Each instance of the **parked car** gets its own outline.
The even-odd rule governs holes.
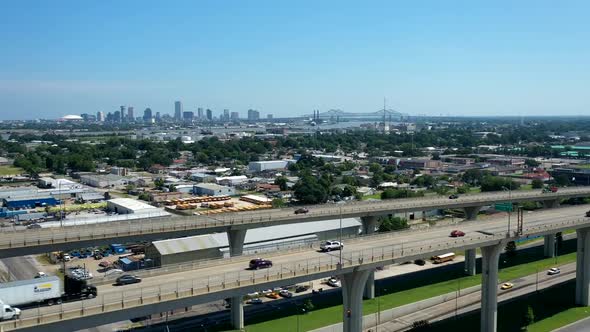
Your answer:
[[[561,272],[559,268],[550,268],[547,272],[548,275],[555,275],[560,273]]]
[[[279,294],[275,292],[270,292],[272,293],[266,294],[266,297],[273,299],[278,299],[280,298]]]
[[[111,266],[111,263],[107,261],[103,261],[99,263],[98,266],[103,268],[107,268],[107,267]]]
[[[326,241],[326,242],[320,245],[320,250],[326,252],[328,252],[334,250],[339,250],[343,249],[343,243],[342,243],[338,241]]]
[[[416,259],[414,262],[414,264],[421,266],[425,265],[425,263],[426,263],[424,259]]]
[[[507,290],[513,288],[514,285],[512,283],[506,282],[501,285],[501,289],[503,290]]]
[[[457,199],[460,197],[456,194],[453,194],[449,196],[449,199]]]
[[[249,263],[249,268],[255,270],[261,268],[268,268],[272,267],[272,261],[265,259],[259,258],[255,258],[257,259],[252,259]]]
[[[295,289],[295,293],[299,293],[307,291],[310,287],[306,285],[298,285]]]
[[[294,294],[289,291],[285,289],[284,289],[280,291],[279,290],[279,294],[281,297],[290,298],[293,296],[293,295]]]
[[[554,186],[551,187],[547,188],[548,187],[544,188],[543,187],[542,193],[556,193],[558,191],[558,187]]]
[[[119,274],[123,273],[124,271],[120,269],[109,269],[108,271],[104,272],[104,276],[108,276],[112,275]]]
[[[334,277],[330,277],[327,283],[329,286],[336,287],[340,287],[341,285],[341,284],[340,280]]]
[[[27,229],[41,229],[42,227],[42,226],[36,223],[34,223],[29,225],[28,224]]]
[[[139,283],[141,282],[141,278],[138,277],[133,275],[124,275],[117,278],[115,284],[118,285],[126,285],[130,284]]]
[[[41,271],[37,272],[37,273],[34,278],[40,278],[47,277],[47,274],[44,272]]]
[[[254,298],[252,299],[251,299],[247,301],[246,300],[246,304],[261,304],[263,303],[261,299],[259,298]]]
[[[68,254],[63,254],[62,259],[64,262],[68,262],[71,261],[72,257]]]
[[[465,236],[465,233],[459,230],[454,230],[450,233],[450,237],[461,237]]]
[[[587,211],[585,215],[587,216],[585,217],[590,217],[590,210],[588,211]]]
[[[309,212],[310,211],[306,208],[300,208],[296,210],[293,212],[296,214],[305,214]]]

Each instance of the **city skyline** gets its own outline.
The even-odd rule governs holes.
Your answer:
[[[170,102],[181,99],[188,110],[193,105],[207,109],[246,110],[250,108],[280,116],[308,113],[310,109],[340,109],[350,112],[370,112],[380,109],[382,97],[386,97],[391,108],[410,114],[440,115],[586,115],[590,106],[582,83],[590,76],[588,62],[590,47],[584,42],[590,35],[585,16],[590,4],[578,0],[559,7],[548,1],[498,2],[486,5],[466,2],[453,6],[432,1],[421,4],[405,4],[377,1],[360,6],[339,2],[280,4],[263,1],[251,6],[236,1],[229,4],[177,1],[173,6],[153,4],[149,6],[115,2],[90,5],[67,1],[56,4],[8,3],[0,14],[4,27],[1,33],[6,46],[0,56],[0,119],[58,118],[63,115],[115,110],[123,103],[142,109],[148,108],[170,114]]]

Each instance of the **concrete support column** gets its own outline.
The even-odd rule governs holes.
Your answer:
[[[367,270],[362,271],[356,271],[345,274],[341,276],[343,303],[343,332],[362,332],[362,319],[363,315],[362,308],[363,301],[362,297],[365,284],[372,271]]]
[[[375,233],[377,226],[378,220],[377,216],[368,216],[364,217],[361,217],[362,229],[362,233],[365,235],[371,234]]]
[[[244,329],[244,318],[243,303],[243,299],[241,295],[236,297],[231,297],[230,304],[231,302],[231,323],[233,329],[240,330]]]
[[[230,311],[230,316],[232,327],[235,329],[240,330],[244,329],[244,321],[243,300],[243,296],[234,296],[236,297],[231,297],[230,302],[231,306]],[[239,229],[235,230],[228,230],[227,234],[229,246],[230,256],[238,256],[243,253],[243,249],[246,232],[246,229]]]
[[[465,219],[468,220],[475,220],[477,219],[477,215],[481,209],[481,206],[475,206],[473,207],[465,207],[464,209],[465,215]]]
[[[590,232],[590,228],[577,229],[577,244],[576,277],[576,294],[575,298],[576,304],[584,306],[590,306]]]
[[[555,234],[544,235],[544,256],[547,257],[555,257],[556,239]]]
[[[543,205],[543,207],[547,209],[558,208],[560,205],[560,199],[553,199],[551,200],[546,200],[542,201]]]
[[[464,270],[466,275],[468,275],[472,276],[476,274],[476,249],[469,249],[465,251],[465,266]]]
[[[362,227],[362,231],[364,235],[374,234],[378,225],[378,218],[375,216],[368,216],[366,217],[361,217]],[[374,279],[375,281],[374,271],[371,271],[365,284],[365,288],[362,296],[366,299],[373,299],[375,296],[375,288]]]
[[[501,251],[503,246],[500,244],[480,248],[481,249],[482,255],[482,287],[481,285],[482,294],[481,301],[482,305],[481,309],[480,330],[482,332],[496,332],[497,326],[497,301],[498,279],[498,264]]]
[[[246,229],[238,229],[234,230],[229,230],[227,233],[229,246],[230,256],[238,256],[243,253],[243,249],[246,232]]]

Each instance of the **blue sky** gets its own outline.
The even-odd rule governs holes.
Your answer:
[[[590,79],[590,27],[587,18],[590,2],[583,1],[224,1],[34,1],[0,1],[0,119],[55,118],[63,115],[115,111],[120,104],[134,106],[137,114],[150,106],[154,112],[172,113],[174,100],[182,100],[186,111],[199,107],[212,108],[217,115],[224,107],[244,114],[248,108],[285,116],[335,108],[356,112],[380,110],[385,96],[390,107],[409,114],[448,115],[590,115],[588,85]]]

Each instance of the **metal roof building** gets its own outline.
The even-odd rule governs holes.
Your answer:
[[[297,224],[292,224],[250,229],[246,233],[244,249],[244,253],[260,253],[280,249],[287,249],[291,247],[297,247],[305,243],[321,240],[336,239],[340,236],[340,219],[324,221],[309,222],[303,227]],[[226,232],[159,241],[154,242],[146,248],[145,257],[154,260],[156,266],[175,264],[197,260],[220,258],[229,255],[229,244]],[[342,235],[347,238],[358,235],[361,225],[360,221],[354,218],[347,218],[342,220]]]

